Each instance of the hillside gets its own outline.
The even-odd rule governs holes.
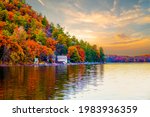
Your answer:
[[[103,49],[97,49],[96,45],[93,46],[86,42],[82,40],[79,41],[75,36],[70,36],[69,33],[65,33],[64,30],[59,24],[56,27],[53,23],[49,23],[46,18],[41,14],[34,11],[30,5],[26,4],[25,0],[1,0],[0,3],[0,61],[2,65],[2,63],[13,64],[20,64],[33,63],[35,57],[38,57],[40,61],[47,61],[47,58],[51,63],[54,54],[57,55],[67,55],[71,62],[82,62],[86,61],[90,62],[103,61],[104,56]]]

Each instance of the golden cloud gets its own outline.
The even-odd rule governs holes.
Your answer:
[[[66,8],[62,8],[61,10],[70,18],[66,19],[66,23],[73,24],[79,24],[86,23],[88,26],[88,24],[92,24],[96,26],[98,26],[105,29],[111,28],[124,27],[128,26],[130,24],[140,24],[149,23],[150,21],[150,16],[143,13],[141,8],[139,7],[141,6],[134,6],[133,9],[124,11],[121,12],[119,16],[116,15],[110,11],[100,12],[85,13],[80,11],[78,11],[74,9],[69,10]],[[72,19],[74,20],[71,20]]]

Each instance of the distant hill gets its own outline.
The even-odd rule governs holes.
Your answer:
[[[125,56],[111,55],[107,55],[106,58],[106,62],[150,62],[150,55],[146,55],[134,56]]]
[[[86,42],[82,40],[79,41],[75,36],[70,36],[69,33],[65,33],[64,30],[59,24],[56,26],[53,24],[48,22],[48,20],[39,13],[33,10],[31,6],[27,4],[26,4],[25,0],[1,0],[0,3],[0,62],[3,63],[14,64],[18,63],[20,64],[33,63],[34,57],[38,57],[40,61],[46,61],[53,62],[52,58],[53,58],[54,53],[56,55],[67,55],[70,61],[73,62],[79,62],[90,61],[88,62],[104,61],[100,58],[104,58],[101,56],[104,56],[103,51],[99,52],[101,51],[96,47],[96,45],[93,46]]]

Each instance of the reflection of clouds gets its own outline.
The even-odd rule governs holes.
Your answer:
[[[90,91],[90,89],[91,87],[95,89],[97,89],[95,88],[99,85],[102,85],[101,81],[102,82],[104,81],[102,81],[104,69],[103,65],[97,66],[99,65],[87,65],[82,75],[80,71],[83,69],[79,67],[80,68],[75,67],[79,70],[77,70],[78,72],[78,78],[77,76],[76,80],[73,80],[76,82],[72,82],[70,83],[71,87],[69,87],[69,89],[68,94],[72,95],[75,99],[75,95],[79,94],[78,93],[83,91],[86,92]],[[100,74],[100,80],[97,76],[97,75],[99,76]],[[99,70],[101,71],[98,71]]]
[[[71,99],[76,99],[76,95],[80,94],[81,98],[82,97],[82,93],[80,92],[90,92],[91,90],[96,91],[98,86],[99,88],[101,84],[102,85],[103,85],[103,81],[104,69],[104,65],[88,65],[84,66],[86,67],[84,74],[77,75],[79,76],[78,79],[77,81],[76,79],[76,82],[71,83],[72,85],[69,90],[68,93],[70,95]],[[81,68],[78,68],[78,73],[80,73]]]

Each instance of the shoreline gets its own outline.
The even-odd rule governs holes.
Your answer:
[[[9,66],[7,67],[11,66],[9,67],[14,66],[33,66],[40,67],[44,66],[42,67],[47,66],[65,66],[68,65],[66,66],[71,65],[95,65],[110,64],[124,64],[129,63],[127,64],[131,63],[129,64],[138,63],[142,63],[140,64],[145,63],[150,63],[150,62],[107,62],[103,63],[99,62],[85,62],[83,63],[65,63],[67,64],[59,63],[46,63],[32,64],[0,64],[0,67],[5,67]]]
[[[71,65],[94,65],[99,64],[103,64],[105,63],[95,62],[86,62],[84,63],[65,63],[67,64],[59,63],[46,63],[32,64],[0,64],[0,67],[11,66],[38,66],[36,67],[41,66],[63,66],[68,65],[66,66]]]

